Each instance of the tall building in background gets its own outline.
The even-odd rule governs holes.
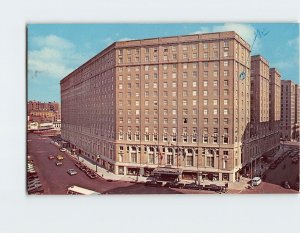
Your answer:
[[[78,153],[96,162],[101,166],[117,174],[135,175],[140,174],[148,175],[152,172],[161,177],[170,178],[225,180],[234,181],[241,170],[250,160],[249,152],[250,124],[250,47],[236,32],[222,32],[205,34],[116,42],[111,45],[61,80],[62,126],[62,137]],[[268,112],[263,112],[262,121],[268,121]],[[269,98],[268,92],[263,98]],[[269,79],[268,72],[265,77]],[[269,107],[263,106],[267,111]]]
[[[300,141],[299,135],[300,119],[300,87],[297,83],[295,86],[296,91],[295,89],[295,124],[293,132],[294,132],[294,140],[299,141]]]
[[[281,132],[281,138],[290,141],[295,139],[295,134],[294,136],[293,132],[295,128],[296,118],[296,86],[294,82],[290,80],[282,80],[281,83],[281,126],[280,124]]]
[[[256,169],[256,164],[261,158],[261,156],[271,154],[278,150],[280,147],[279,120],[280,122],[280,73],[274,68],[269,69],[269,63],[265,58],[260,55],[251,56],[251,118],[250,135],[251,139],[250,148],[250,156],[254,166]],[[259,171],[253,170],[254,175],[259,175]]]
[[[274,143],[277,145],[281,144],[280,143],[280,129],[281,109],[281,75],[279,71],[275,68],[270,68],[269,74],[270,76],[270,88],[269,95],[270,93],[269,101],[270,99],[269,107],[270,119],[269,126],[271,130],[271,131],[274,135]]]

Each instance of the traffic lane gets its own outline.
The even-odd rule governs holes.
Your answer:
[[[102,179],[101,178],[91,179],[83,172],[78,169],[75,165],[75,161],[66,154],[59,151],[59,150],[55,145],[50,143],[51,141],[50,139],[45,137],[41,137],[38,135],[30,135],[28,139],[32,140],[28,146],[28,152],[32,157],[34,161],[35,165],[37,171],[42,184],[43,184],[45,194],[66,194],[68,187],[72,185],[76,185],[94,190],[98,192],[104,192],[110,189],[115,185],[123,186],[127,186],[131,184],[124,182],[117,182],[113,184]],[[55,164],[56,159],[50,160],[47,157],[51,154],[55,156],[61,154],[64,156],[63,165],[57,167]],[[67,169],[74,168],[78,173],[77,175],[71,176],[67,173]]]
[[[286,189],[276,184],[274,184],[266,182],[262,182],[259,186],[256,186],[252,189],[246,189],[241,192],[241,194],[295,194],[299,193],[298,191],[291,189]]]
[[[299,175],[299,164],[297,163],[292,163],[292,158],[288,156],[285,156],[284,160],[280,163],[279,163],[275,169],[268,169],[265,174],[266,174],[265,182],[266,182],[279,185],[284,181],[288,181],[292,188],[295,187],[296,180]]]

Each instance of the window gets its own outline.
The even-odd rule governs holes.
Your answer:
[[[228,109],[224,109],[224,115],[228,115]]]
[[[148,159],[149,163],[150,164],[154,164],[155,162],[155,155],[153,153],[149,153],[148,157],[149,156],[148,158],[150,159]]]
[[[173,160],[173,155],[167,154],[167,164],[169,165],[173,165],[174,161]]]
[[[119,84],[119,89],[123,89],[123,84]]]
[[[213,124],[218,124],[218,118],[213,118]]]
[[[204,43],[203,46],[204,49],[207,49],[208,48],[208,44],[206,43]]]
[[[148,89],[149,87],[149,83],[145,83],[145,89]]]
[[[157,83],[153,83],[153,88],[157,88]]]
[[[176,91],[172,91],[172,97],[176,97]]]
[[[134,153],[132,152],[130,157],[131,159],[132,164],[133,163],[137,163],[137,153],[136,152]]]
[[[224,70],[224,77],[228,77],[229,71],[228,70]]]
[[[229,62],[228,61],[224,61],[224,67],[228,67]]]
[[[228,118],[224,118],[224,124],[228,124],[229,123],[229,119]]]
[[[203,112],[204,115],[208,115],[208,109],[204,109]]]
[[[208,105],[208,100],[206,99],[203,100],[203,105]]]
[[[224,99],[224,105],[228,105],[228,99]]]
[[[208,52],[204,52],[203,56],[205,59],[208,58]]]
[[[214,115],[217,115],[218,113],[218,109],[214,109],[213,112]]]
[[[213,86],[216,87],[218,86],[218,81],[214,80],[213,82]]]
[[[213,74],[214,77],[218,77],[218,71],[214,71]]]
[[[207,87],[208,85],[208,81],[204,81],[203,84],[203,86]]]
[[[177,115],[177,113],[176,109],[173,109],[172,112],[173,115]]]
[[[218,105],[218,100],[214,99],[213,101],[213,105]]]
[[[206,90],[204,90],[203,93],[204,96],[207,96],[208,95],[208,91]]]
[[[172,78],[177,78],[177,73],[172,72],[174,73],[172,73]]]
[[[192,105],[195,106],[197,105],[197,100],[192,100]]]
[[[204,71],[203,75],[204,77],[208,77],[208,71]]]
[[[224,80],[224,86],[228,86],[228,80]]]
[[[183,69],[187,69],[187,63],[184,63],[183,65]]]
[[[214,157],[212,156],[207,156],[206,159],[206,166],[210,167],[214,167]]]
[[[229,91],[227,90],[229,89],[225,89],[224,92],[224,96],[228,96]]]
[[[204,124],[208,124],[208,118],[204,118]]]
[[[187,106],[187,100],[183,100],[183,106]]]
[[[164,88],[167,88],[168,87],[168,83],[166,82],[164,82],[163,85]]]
[[[197,118],[193,118],[193,124],[197,124]]]
[[[197,87],[197,82],[195,80],[192,84],[193,87]]]
[[[203,62],[204,68],[208,68],[208,62]]]
[[[196,59],[197,57],[197,53],[193,53],[192,56],[193,59]]]
[[[197,96],[197,91],[193,90],[192,92],[192,96]]]
[[[189,166],[193,166],[193,156],[190,156],[190,155],[186,157],[187,160],[186,165]]]
[[[172,82],[172,86],[174,89],[177,85],[177,83],[176,82]]]
[[[224,51],[224,57],[228,57],[229,55],[228,56],[228,51]]]
[[[187,87],[188,85],[188,83],[187,82],[183,82],[183,87]]]

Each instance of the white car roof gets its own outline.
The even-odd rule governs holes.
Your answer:
[[[252,180],[256,181],[262,179],[259,177],[254,177]]]

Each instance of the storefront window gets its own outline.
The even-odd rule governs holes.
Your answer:
[[[119,169],[118,174],[123,175],[124,175],[124,167],[123,166],[119,166]]]

